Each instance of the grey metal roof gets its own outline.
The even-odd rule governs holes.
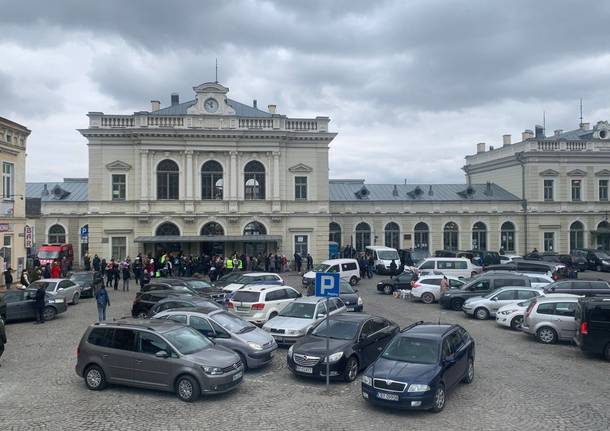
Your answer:
[[[559,136],[553,136],[555,135],[547,136],[541,139],[554,140],[562,139],[569,140],[588,140],[592,139],[594,130],[591,129],[585,130],[579,128],[574,130],[564,132],[559,134]]]
[[[254,107],[241,103],[231,99],[227,99],[227,103],[236,111],[236,116],[241,117],[272,117],[272,114]],[[175,105],[160,109],[160,110],[151,112],[150,115],[186,115],[188,109],[196,103],[196,99],[192,100]]]
[[[521,201],[518,197],[507,191],[494,183],[484,184],[472,184],[470,187],[466,184],[367,184],[362,180],[329,180],[330,201],[405,201],[409,202],[424,201]],[[362,193],[365,188],[366,192]]]
[[[88,181],[85,179],[68,179],[68,181],[58,182],[36,182],[26,183],[25,193],[27,198],[41,198],[41,202],[86,202],[88,199]],[[47,193],[43,193],[46,184]]]

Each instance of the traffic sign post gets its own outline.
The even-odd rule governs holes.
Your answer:
[[[315,284],[315,296],[326,297],[326,327],[327,331],[326,342],[326,386],[327,392],[329,391],[330,369],[329,355],[330,345],[329,326],[330,328],[329,319],[329,297],[339,297],[340,291],[340,277],[339,273],[316,273]]]

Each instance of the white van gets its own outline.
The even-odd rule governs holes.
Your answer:
[[[384,246],[367,246],[365,250],[367,254],[372,255],[375,261],[374,266],[374,271],[380,274],[388,274],[390,270],[390,266],[393,259],[398,269],[401,263],[399,255],[396,249]]]
[[[302,282],[304,286],[314,285],[317,272],[339,273],[341,279],[347,281],[353,286],[357,284],[360,280],[360,268],[356,259],[330,259],[332,260],[327,260],[315,266],[312,271],[307,272],[303,276]]]
[[[474,265],[468,258],[455,258],[435,257],[427,258],[427,259],[418,266],[419,274],[441,274],[461,278],[469,278],[481,272],[482,268],[480,266]]]

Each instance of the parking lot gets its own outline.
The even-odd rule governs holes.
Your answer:
[[[500,430],[511,429],[571,429],[606,430],[610,428],[610,364],[597,357],[587,357],[572,344],[542,345],[523,334],[498,327],[494,322],[468,319],[460,312],[442,310],[436,305],[413,303],[377,293],[375,284],[381,277],[361,282],[358,287],[364,301],[365,312],[386,316],[403,326],[419,320],[459,323],[469,331],[477,342],[476,375],[473,385],[461,385],[450,394],[444,411],[439,414],[382,410],[367,404],[360,395],[360,378],[352,384],[332,383],[330,393],[326,393],[324,382],[295,378],[286,367],[286,349],[279,349],[271,366],[247,373],[244,383],[235,391],[224,395],[206,398],[192,404],[180,402],[174,394],[111,386],[100,393],[87,390],[82,379],[75,374],[76,347],[86,327],[97,319],[94,300],[83,300],[53,321],[40,326],[27,322],[7,325],[8,344],[0,366],[0,427],[9,430],[40,429],[251,429],[374,429],[472,429]],[[113,318],[129,315],[134,292],[126,293],[110,291],[112,304],[108,314]],[[289,285],[300,287],[300,276],[286,276]],[[602,277],[597,273],[587,272],[583,277]]]

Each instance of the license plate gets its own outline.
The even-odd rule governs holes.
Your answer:
[[[313,368],[309,367],[295,366],[295,370],[298,372],[306,373],[308,374],[312,374],[313,372]]]
[[[397,401],[399,400],[399,396],[396,394],[391,394],[380,392],[379,392],[376,394],[377,398],[385,400],[393,401]]]
[[[248,307],[242,307],[238,306],[237,308],[237,312],[238,311],[246,312],[250,310],[250,308]]]
[[[243,374],[243,372],[240,372],[236,374],[233,377],[233,381],[236,381],[242,378]]]

